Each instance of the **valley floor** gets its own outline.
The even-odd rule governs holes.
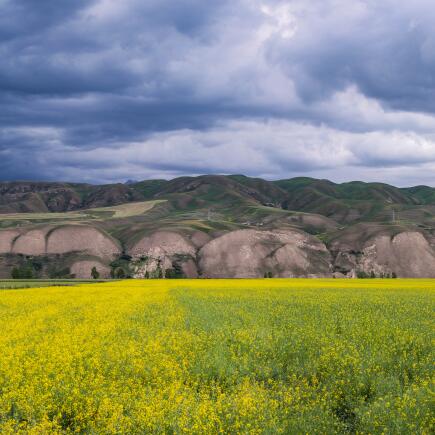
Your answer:
[[[62,287],[49,287],[21,290],[0,291],[0,433],[7,433],[265,433],[433,433],[432,401],[435,280],[345,280],[264,279],[260,280],[131,280]]]

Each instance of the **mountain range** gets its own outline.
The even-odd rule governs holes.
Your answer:
[[[304,177],[273,181],[239,175],[206,175],[195,177],[182,177],[171,180],[130,181],[124,184],[96,185],[74,183],[17,181],[0,183],[0,277],[90,277],[92,270],[100,277],[349,277],[361,276],[435,277],[435,188],[424,186],[400,188],[380,183],[350,182],[338,184],[330,181]]]

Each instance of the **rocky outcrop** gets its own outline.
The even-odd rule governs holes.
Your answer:
[[[63,183],[25,182],[5,182],[0,184],[0,212],[4,213],[19,212],[34,212],[65,211],[75,209],[79,207],[81,202],[80,195],[74,191],[73,187]]]
[[[435,278],[435,251],[423,234],[416,231],[404,231],[394,235],[380,234],[370,237],[361,244],[356,241],[352,244],[347,240],[336,240],[331,244],[331,248],[335,254],[334,264],[336,271],[350,275],[365,274],[379,276],[390,276],[394,273],[397,277]]]
[[[169,256],[177,254],[182,254],[194,256],[196,252],[196,250],[192,243],[187,240],[181,235],[175,232],[165,231],[158,231],[150,235],[142,238],[129,250],[130,255],[135,256],[144,256],[144,255],[157,258],[165,255]]]
[[[249,229],[233,231],[211,241],[202,248],[199,253],[199,265],[202,276],[212,278],[249,278],[262,277],[266,274],[275,277],[326,277],[331,276],[331,257],[324,244],[317,239],[303,232],[289,230],[281,231],[263,231]]]
[[[139,240],[128,252],[133,258],[134,277],[155,276],[156,273],[161,273],[164,277],[167,270],[178,270],[178,273],[182,272],[186,277],[197,277],[197,272],[195,262],[196,252],[196,248],[193,243],[183,236],[175,232],[167,231],[158,231]]]
[[[144,199],[143,195],[139,191],[127,185],[122,184],[102,185],[95,186],[86,184],[82,184],[47,182],[0,182],[0,213],[53,212],[60,212],[97,207],[111,206],[136,201],[140,201]]]

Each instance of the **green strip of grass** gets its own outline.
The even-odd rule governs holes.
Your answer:
[[[59,279],[49,280],[51,279],[43,280],[26,280],[14,279],[12,280],[0,280],[0,290],[13,289],[20,289],[41,287],[56,286],[72,286],[82,284],[103,283],[110,280],[91,280],[69,279],[57,280]]]

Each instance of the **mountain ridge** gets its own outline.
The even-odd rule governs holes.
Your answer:
[[[382,201],[397,204],[424,205],[435,205],[435,188],[423,185],[400,188],[385,183],[354,181],[337,183],[324,179],[305,177],[299,177],[271,181],[259,178],[253,178],[238,174],[232,175],[204,175],[193,177],[179,177],[171,180],[153,179],[126,183],[98,184],[61,182],[21,181],[10,181],[0,182],[0,213],[15,212],[24,212],[69,211],[95,207],[118,205],[124,203],[149,199],[171,193],[182,193],[182,185],[190,185],[191,190],[195,190],[195,184],[207,182],[216,185],[234,182],[230,187],[239,192],[250,195],[260,201],[278,204],[287,209],[311,211],[317,208],[316,201],[327,198],[339,201]]]

